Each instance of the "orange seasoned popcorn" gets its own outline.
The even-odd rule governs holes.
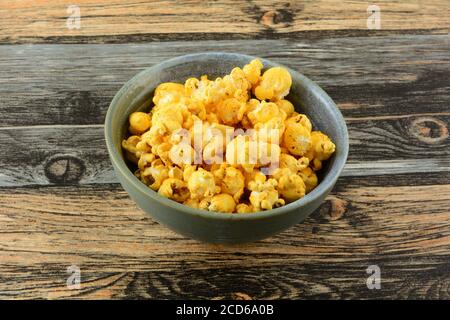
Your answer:
[[[263,74],[258,86],[255,89],[255,96],[260,100],[268,100],[275,101],[283,99],[284,97],[288,95],[290,88],[292,84],[292,79],[288,71],[281,67],[274,67],[269,69]]]
[[[330,158],[335,151],[335,145],[327,135],[315,130],[307,116],[296,112],[293,104],[287,98],[292,82],[289,71],[281,67],[273,67],[263,72],[263,65],[259,59],[254,59],[242,68],[236,67],[228,75],[212,80],[205,75],[199,78],[189,78],[183,83],[166,82],[157,86],[153,98],[154,105],[150,112],[133,112],[129,118],[129,135],[122,143],[125,157],[136,165],[135,175],[145,184],[163,196],[193,208],[219,212],[244,214],[273,209],[301,198],[316,187],[318,183],[316,172],[322,168],[323,162]]]
[[[148,130],[150,128],[151,124],[151,119],[149,114],[142,112],[135,112],[130,115],[129,120],[130,125],[129,127],[129,131],[134,134],[141,134]]]

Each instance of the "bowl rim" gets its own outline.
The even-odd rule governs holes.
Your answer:
[[[282,215],[312,203],[322,196],[327,190],[332,188],[336,182],[344,167],[348,156],[349,144],[348,132],[346,124],[342,114],[334,102],[322,88],[302,74],[288,67],[263,58],[259,58],[265,66],[267,64],[281,66],[287,69],[291,74],[295,74],[318,92],[322,103],[330,105],[336,122],[343,133],[344,150],[341,149],[339,154],[336,154],[333,163],[328,172],[314,189],[303,197],[295,201],[274,209],[249,213],[236,214],[231,213],[213,212],[200,209],[196,209],[169,199],[160,195],[140,181],[130,170],[122,156],[116,149],[113,141],[112,120],[115,114],[119,100],[126,92],[137,80],[150,74],[155,71],[178,65],[187,61],[197,61],[206,58],[211,58],[225,55],[238,57],[252,60],[258,57],[238,53],[218,52],[201,52],[199,53],[189,54],[175,57],[161,62],[143,70],[127,81],[115,95],[108,108],[105,120],[104,131],[106,144],[110,159],[116,170],[127,182],[135,187],[138,191],[164,206],[192,215],[206,219],[223,220],[257,220]]]

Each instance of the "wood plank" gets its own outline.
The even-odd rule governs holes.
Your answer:
[[[307,262],[291,267],[282,263],[261,267],[238,266],[209,269],[194,269],[188,265],[174,266],[170,270],[115,272],[81,270],[81,289],[68,289],[64,284],[69,275],[65,270],[65,265],[49,265],[32,267],[12,268],[2,275],[3,284],[0,296],[4,299],[160,299],[338,299],[437,299],[448,300],[448,286],[450,281],[445,269],[446,260],[435,259],[431,262],[419,261],[421,267],[405,266],[411,260],[398,260],[394,265],[387,263],[383,264],[381,286],[381,290],[369,290],[365,285],[367,263],[361,262],[335,264],[313,265]],[[247,258],[240,258],[245,262]]]
[[[0,291],[0,298],[60,298],[64,297],[85,298],[236,298],[240,292],[255,298],[433,298],[448,299],[450,248],[450,185],[376,186],[361,186],[361,177],[349,178],[338,180],[338,185],[322,206],[307,220],[272,238],[252,244],[229,246],[204,244],[178,236],[145,216],[118,186],[17,188],[4,190],[0,193]],[[365,284],[367,267],[374,264],[379,265],[382,273],[382,290],[368,290]],[[66,289],[67,266],[76,265],[81,268],[82,290]]]
[[[117,45],[40,45],[0,46],[0,110],[2,127],[13,126],[66,124],[102,124],[108,105],[119,88],[135,74],[145,68],[174,56],[202,51],[240,52],[272,59],[298,70],[320,84],[338,104],[346,117],[370,117],[441,113],[449,114],[450,82],[448,75],[450,71],[450,59],[447,53],[450,49],[450,36],[416,36],[365,38],[348,38],[292,41],[286,40],[256,41],[215,41],[181,42]]]
[[[364,1],[341,2],[334,0],[306,1],[239,1],[224,0],[207,3],[200,1],[167,1],[133,2],[95,0],[78,0],[76,3],[81,9],[81,24],[79,29],[69,29],[66,24],[69,13],[66,8],[74,1],[4,1],[0,13],[0,42],[21,43],[70,41],[74,42],[95,41],[107,41],[108,37],[127,42],[141,38],[145,40],[189,39],[215,36],[238,35],[242,37],[257,37],[276,38],[305,31],[349,30],[367,30],[368,7],[371,3]],[[450,12],[447,1],[443,0],[405,2],[397,0],[381,0],[376,2],[381,11],[381,29],[391,31],[414,30],[447,33],[449,28]]]
[[[107,153],[103,135],[103,126],[98,125],[78,126],[45,126],[0,128],[0,143],[3,147],[0,156],[0,186],[9,187],[32,185],[64,184],[100,184],[117,182]],[[441,172],[448,177],[450,172],[450,140],[448,132],[449,115],[436,117],[401,117],[397,119],[381,120],[348,121],[350,140],[350,152],[347,165],[342,175],[346,176]]]

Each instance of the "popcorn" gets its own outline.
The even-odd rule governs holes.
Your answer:
[[[170,150],[168,150],[167,155],[168,159],[170,159],[170,162],[168,160],[165,162],[170,163],[171,162],[180,166],[193,163],[195,158],[195,151],[190,144],[184,143],[178,143],[180,144],[172,145],[170,146]]]
[[[152,189],[156,191],[160,188],[161,184],[168,178],[169,178],[169,169],[165,166],[161,164],[160,165],[152,164],[152,166],[146,168],[142,171],[141,172],[141,181],[147,185]]]
[[[150,166],[152,162],[156,159],[156,155],[155,155],[152,153],[145,153],[143,154],[142,154],[138,161],[138,168],[142,171],[144,171],[146,167]]]
[[[185,97],[185,89],[182,84],[167,82],[168,83],[163,83],[159,85],[155,90],[153,101],[155,105],[153,111],[157,111],[160,108],[173,105],[179,102]]]
[[[159,127],[164,128],[166,132],[173,132],[182,128],[183,120],[183,109],[178,105],[173,105],[163,108],[159,108],[157,111],[153,112],[152,121],[155,125]]]
[[[129,127],[129,131],[133,134],[141,134],[149,129],[151,125],[151,118],[149,114],[142,112],[134,112],[130,115],[129,120],[130,125]]]
[[[252,191],[249,198],[251,204],[257,211],[264,210],[271,210],[272,208],[281,206],[285,204],[285,201],[279,197],[278,192],[275,188],[277,185],[277,181],[274,179],[269,179],[266,181],[257,176],[255,181],[251,181],[249,184],[249,190]]]
[[[263,66],[262,62],[258,59],[254,59],[248,64],[243,67],[243,71],[247,80],[248,80],[253,87],[255,87],[260,81],[261,69],[262,71]]]
[[[240,204],[236,205],[236,212],[239,213],[251,213],[256,211],[252,206],[252,205],[244,203],[238,203]]]
[[[296,200],[304,196],[306,191],[306,187],[304,182],[300,176],[293,174],[288,175],[284,175],[279,179],[278,184],[278,190],[280,194],[286,201],[291,202]]]
[[[306,193],[308,193],[317,186],[318,182],[318,180],[317,176],[310,167],[307,167],[299,172],[299,176],[301,177],[305,184],[306,189]]]
[[[306,157],[302,157],[298,159],[293,156],[289,154],[284,153],[280,153],[280,168],[286,168],[290,169],[292,173],[296,174],[298,171],[302,170],[308,166],[309,164],[309,159]]]
[[[212,197],[209,203],[208,210],[211,211],[220,212],[231,213],[235,211],[236,204],[235,201],[232,196],[226,193],[222,193]]]
[[[290,153],[296,156],[302,156],[306,154],[311,147],[312,143],[311,139],[311,135],[307,128],[302,125],[298,123],[286,121],[286,127],[283,138],[283,142],[284,146],[288,149]]]
[[[235,98],[230,98],[221,101],[218,105],[217,112],[218,119],[224,124],[231,126],[238,124],[242,120],[246,107],[245,102],[240,101]]]
[[[274,102],[279,106],[279,108],[285,112],[287,117],[290,117],[295,111],[294,105],[289,101],[284,99]]]
[[[196,78],[189,78],[183,83],[165,82],[156,87],[152,101],[154,105],[150,112],[133,112],[129,118],[129,136],[121,142],[125,157],[137,166],[133,174],[150,188],[163,196],[193,208],[217,212],[236,213],[252,213],[264,210],[270,210],[301,198],[316,187],[318,183],[316,172],[323,167],[323,162],[330,158],[335,151],[335,145],[327,135],[319,131],[312,131],[312,124],[306,115],[296,112],[293,104],[285,98],[289,92],[292,82],[289,72],[281,67],[273,67],[263,72],[263,64],[256,58],[241,68],[235,67],[228,75],[212,80],[206,75]]]
[[[196,199],[189,198],[183,202],[183,204],[188,206],[192,208],[199,209],[199,201]]]
[[[226,147],[226,162],[230,164],[235,166],[239,165],[247,172],[251,172],[257,163],[257,143],[249,138],[251,137],[240,135],[228,143]]]
[[[245,183],[245,179],[241,171],[236,168],[231,167],[222,168],[216,171],[215,175],[221,183],[220,182],[221,191],[228,194],[232,195],[235,201],[238,202],[240,198],[244,192]]]
[[[169,178],[174,178],[179,180],[183,180],[183,171],[178,167],[171,167],[169,170]]]
[[[264,123],[280,115],[280,111],[279,107],[275,103],[262,101],[262,102],[257,105],[253,108],[253,110],[248,113],[248,117],[254,126],[258,123]]]
[[[201,168],[198,169],[198,170],[190,174],[188,181],[188,187],[190,192],[193,199],[200,199],[206,197],[211,197],[216,193],[220,192],[220,188],[216,186],[213,174]]]
[[[288,71],[281,67],[273,67],[264,72],[261,78],[259,85],[255,89],[255,96],[260,100],[270,100],[272,101],[281,100],[287,95],[292,84],[292,79]]]
[[[299,114],[295,112],[293,112],[291,117],[290,117],[285,121],[288,123],[297,123],[301,125],[306,128],[310,133],[312,129],[312,125],[310,121],[307,117],[307,116],[303,114]]]
[[[167,178],[169,179],[164,180],[160,187],[158,191],[159,194],[170,199],[174,200],[178,202],[183,202],[189,198],[189,191],[187,187],[185,182],[179,179],[173,178]]]
[[[135,154],[137,151],[136,146],[141,140],[141,138],[139,136],[133,135],[129,137],[128,138],[128,139],[122,141],[122,148],[131,153]]]
[[[314,158],[319,160],[322,161],[329,159],[334,152],[335,152],[335,144],[331,141],[329,137],[319,131],[313,131],[311,134],[312,145],[313,147],[312,149],[314,154]]]

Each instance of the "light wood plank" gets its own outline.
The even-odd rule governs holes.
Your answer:
[[[241,35],[249,37],[259,36],[276,38],[283,35],[307,31],[350,30],[367,30],[368,6],[374,3],[366,1],[342,1],[331,0],[309,1],[238,1],[224,0],[212,2],[196,1],[167,1],[133,2],[96,0],[60,1],[3,1],[0,11],[0,42],[28,42],[61,41],[63,37],[73,42],[96,41],[95,36],[115,38],[122,36],[122,41],[129,41],[128,37],[135,38],[145,36],[149,39],[183,38],[192,39],[194,34],[198,38],[217,35]],[[381,29],[386,30],[428,30],[428,32],[448,32],[450,13],[448,3],[444,0],[423,1],[421,0],[409,2],[393,0],[381,0],[376,2],[381,11]],[[66,23],[69,13],[67,7],[74,4],[79,5],[81,12],[81,29],[68,29]]]

